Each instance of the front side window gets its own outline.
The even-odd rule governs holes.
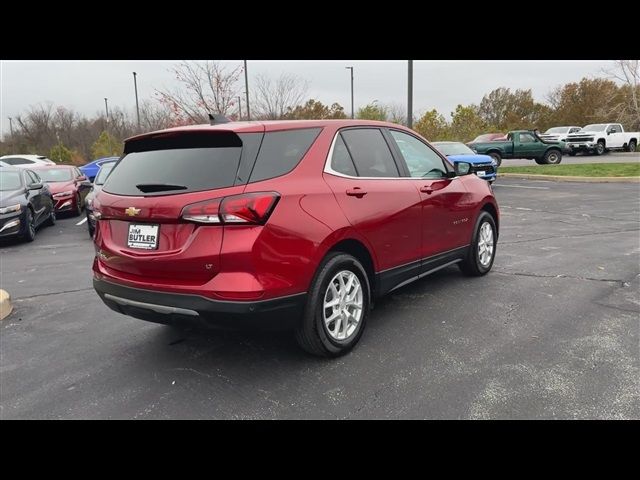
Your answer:
[[[389,130],[400,150],[409,170],[411,177],[440,178],[446,175],[447,171],[444,165],[442,158],[427,145],[411,135],[395,130]]]
[[[35,173],[29,170],[26,171],[26,172],[29,178],[27,183],[40,183],[40,180]]]
[[[360,129],[352,129],[344,130],[341,135],[355,165],[359,177],[399,177],[399,172],[389,148],[380,130],[376,128],[364,128]]]

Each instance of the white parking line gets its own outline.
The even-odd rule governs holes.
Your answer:
[[[495,185],[495,184],[491,186],[494,188],[499,187],[516,188],[535,189],[549,189],[549,187],[540,187],[532,186],[512,185]]]
[[[84,224],[87,220],[86,216],[84,219],[77,223],[76,224],[76,225],[80,225]]]

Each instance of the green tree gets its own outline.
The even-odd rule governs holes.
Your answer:
[[[372,103],[358,109],[356,113],[356,118],[366,120],[374,120],[385,121],[387,118],[387,109],[383,106],[379,106]]]
[[[424,113],[417,122],[413,124],[413,129],[430,141],[448,140],[449,126],[445,118],[434,109]]]
[[[323,104],[319,101],[310,98],[304,105],[299,105],[294,108],[289,107],[287,112],[283,118],[286,119],[342,119],[347,118],[342,106],[337,103],[333,103],[330,107]]]
[[[477,105],[464,106],[459,104],[454,112],[451,113],[452,118],[449,136],[458,141],[467,142],[472,140],[477,136],[486,132],[486,125],[479,113]]]
[[[66,147],[62,143],[58,143],[51,148],[49,154],[49,158],[57,163],[61,163],[66,164],[71,162],[73,153]]]
[[[92,158],[99,158],[111,156],[118,156],[122,154],[123,148],[123,144],[106,131],[103,131],[98,138],[92,145],[91,150]]]
[[[501,87],[492,91],[482,98],[478,111],[480,116],[488,127],[489,125],[491,130],[504,131],[516,129],[527,129],[536,127],[535,123],[537,119],[534,114],[536,107],[536,103],[533,98],[531,90],[517,90],[513,93],[509,88]]]

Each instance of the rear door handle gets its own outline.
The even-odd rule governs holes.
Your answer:
[[[346,191],[346,195],[350,196],[354,196],[358,198],[362,198],[363,196],[367,194],[367,192],[363,190],[359,187],[355,187]]]
[[[424,187],[420,188],[420,192],[430,194],[434,191],[433,190],[431,186],[422,186]]]

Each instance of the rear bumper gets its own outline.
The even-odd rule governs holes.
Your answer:
[[[214,300],[196,295],[171,293],[134,288],[94,278],[93,283],[94,288],[105,304],[114,311],[136,318],[157,323],[214,327],[229,329],[245,328],[279,330],[293,328],[302,316],[306,300],[306,293],[262,301],[226,301]]]

